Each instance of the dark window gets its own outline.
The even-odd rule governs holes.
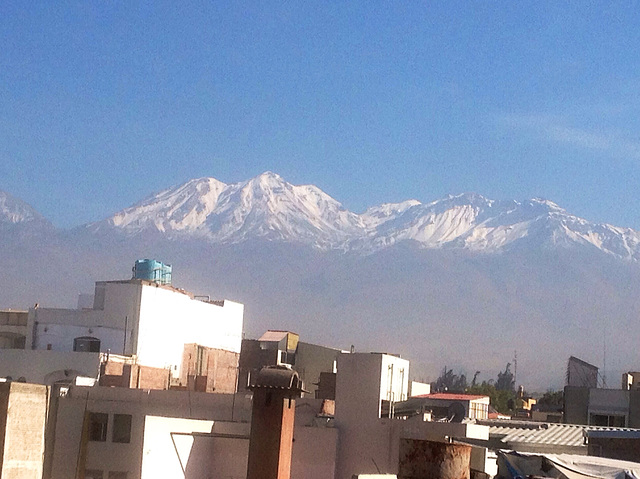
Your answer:
[[[126,472],[122,472],[110,471],[108,475],[108,479],[127,479],[128,475],[128,473]]]
[[[84,478],[87,479],[103,479],[103,470],[87,469],[84,474]]]
[[[130,443],[131,431],[132,416],[127,414],[115,414],[114,417],[113,427],[112,442],[119,443]]]
[[[86,337],[79,337],[74,339],[73,350],[83,352],[100,352],[100,340],[94,337],[84,336]]]
[[[102,442],[106,441],[107,436],[107,432],[108,414],[104,413],[89,413],[89,441],[98,441]]]
[[[626,427],[625,420],[625,416],[612,415],[600,414],[591,414],[590,421],[590,425],[610,427]]]

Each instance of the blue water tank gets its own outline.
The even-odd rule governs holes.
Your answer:
[[[172,281],[172,267],[159,261],[150,259],[136,260],[133,269],[133,278],[155,282],[159,284],[170,285]]]

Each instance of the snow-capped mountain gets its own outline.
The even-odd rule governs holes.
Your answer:
[[[526,244],[547,247],[590,247],[621,258],[640,260],[640,234],[632,229],[592,223],[570,214],[553,202],[537,198],[525,201],[494,201],[473,193],[451,196],[425,204],[415,200],[372,207],[361,214],[351,212],[318,188],[311,185],[294,186],[273,173],[267,172],[245,182],[226,184],[212,178],[195,179],[177,187],[165,190],[100,222],[87,226],[91,232],[115,230],[130,236],[152,232],[174,239],[185,238],[202,238],[217,244],[236,244],[254,238],[305,244],[324,250],[335,249],[371,253],[404,241],[411,241],[423,248],[460,248],[478,252],[496,252]]]
[[[228,185],[213,178],[194,179],[178,187],[165,190],[101,222],[89,225],[89,230],[98,231],[108,228],[120,230],[128,235],[151,231],[164,234],[171,238],[198,237],[207,239],[215,243],[234,244],[253,238],[299,242],[327,249],[346,243],[348,239],[365,232],[359,216],[344,209],[342,205],[313,185],[293,186],[276,174],[267,172],[247,181]]]
[[[0,191],[0,224],[5,226],[14,225],[37,225],[41,226],[49,224],[47,220],[38,212],[25,202],[12,196],[6,192]]]

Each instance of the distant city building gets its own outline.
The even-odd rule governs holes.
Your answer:
[[[640,428],[640,390],[607,389],[565,386],[564,391],[564,422],[571,424],[577,424],[612,427],[625,427]]]
[[[633,390],[640,389],[640,372],[626,372],[628,373],[623,373],[622,378],[622,389],[627,390]]]

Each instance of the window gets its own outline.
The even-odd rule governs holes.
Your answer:
[[[74,339],[73,351],[88,352],[100,352],[100,340],[94,337],[83,336],[85,337],[78,337]]]
[[[488,405],[472,401],[469,404],[469,417],[472,419],[488,419]]]
[[[106,441],[107,435],[108,414],[104,413],[89,413],[89,441],[98,441],[102,442]]]
[[[132,416],[127,414],[115,414],[114,417],[112,438],[112,442],[117,443],[130,443],[131,433]]]
[[[128,477],[128,473],[126,472],[124,472],[110,471],[108,475],[108,479],[127,479]]]
[[[84,474],[84,478],[87,479],[103,479],[103,470],[87,469]]]
[[[612,427],[626,427],[626,417],[623,415],[594,414],[593,414],[591,414],[590,417],[589,425],[601,426]]]

